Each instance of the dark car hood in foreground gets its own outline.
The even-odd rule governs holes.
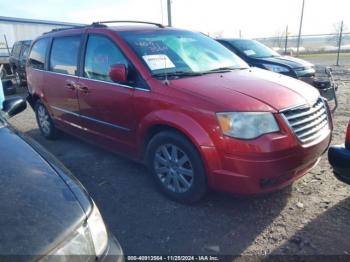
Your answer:
[[[7,254],[37,255],[44,254],[56,246],[86,218],[84,211],[81,205],[66,183],[46,161],[30,146],[23,140],[12,130],[3,126],[0,118],[0,213],[0,255]]]
[[[314,65],[304,60],[288,56],[280,56],[276,57],[260,58],[256,58],[256,60],[258,60],[263,63],[265,61],[271,62],[273,63],[286,65],[293,69],[307,67],[305,68],[311,67],[315,66]]]

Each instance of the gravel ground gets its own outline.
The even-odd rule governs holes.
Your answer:
[[[151,254],[214,255],[242,255],[303,254],[311,255],[334,254],[350,254],[350,187],[337,181],[333,176],[325,154],[317,167],[290,187],[267,196],[256,198],[239,198],[224,194],[212,193],[202,203],[192,206],[187,206],[172,202],[157,191],[146,169],[142,166],[124,158],[117,156],[67,135],[54,142],[43,139],[39,133],[32,110],[28,110],[10,120],[14,126],[39,142],[61,160],[71,170],[90,192],[98,205],[111,231],[117,236],[126,254],[141,255]],[[350,115],[350,82],[340,85],[339,90],[340,106],[334,117],[334,131],[333,144],[343,143],[345,127]],[[350,79],[350,68],[336,68],[336,78]]]

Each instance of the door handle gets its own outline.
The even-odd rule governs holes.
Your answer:
[[[80,91],[84,93],[89,93],[89,88],[87,86],[83,86],[79,85],[77,87],[79,90]]]
[[[70,90],[75,90],[76,88],[76,83],[74,81],[68,80],[67,79],[65,87]]]

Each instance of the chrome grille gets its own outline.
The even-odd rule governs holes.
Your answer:
[[[283,114],[289,125],[295,134],[302,143],[307,143],[312,141],[316,139],[322,135],[326,130],[329,130],[328,117],[326,108],[323,101],[320,97],[313,106],[304,107],[300,107],[283,111],[282,115]]]

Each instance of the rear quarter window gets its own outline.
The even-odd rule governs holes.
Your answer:
[[[39,39],[39,40],[35,42],[30,53],[29,58],[29,66],[36,69],[44,70],[45,66],[45,61],[46,53],[49,41],[49,39],[45,38],[41,39]]]

